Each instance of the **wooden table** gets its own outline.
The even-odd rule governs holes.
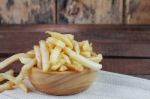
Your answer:
[[[34,44],[38,44],[39,39],[44,39],[48,36],[43,32],[48,30],[51,31],[56,31],[64,33],[70,33],[74,34],[76,39],[79,40],[85,40],[87,39],[93,42],[94,50],[103,54],[104,58],[103,63],[102,61],[103,66],[103,70],[111,71],[126,74],[135,75],[137,76],[150,78],[150,30],[150,26],[146,25],[139,26],[133,25],[0,25],[0,60],[3,60],[8,57],[15,53],[24,52],[25,52],[31,49]],[[13,64],[12,66],[15,70],[17,72],[20,70],[21,64],[17,63],[18,64]]]

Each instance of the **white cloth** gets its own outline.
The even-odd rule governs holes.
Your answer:
[[[28,81],[27,82],[29,86],[33,91],[32,91],[28,93],[23,92],[22,90],[18,88],[13,90],[6,91],[0,94],[0,99],[150,99],[150,80],[143,79],[129,76],[125,75],[119,74],[103,71],[102,71],[100,72],[99,72],[96,80],[93,84],[88,90],[81,93],[69,96],[53,96],[44,94],[37,91],[30,85]]]

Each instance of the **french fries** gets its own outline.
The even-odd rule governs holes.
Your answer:
[[[50,55],[47,44],[46,43],[44,40],[42,40],[38,43],[40,44],[40,48],[42,59],[42,63],[43,69],[42,67],[43,71],[43,72],[47,72],[49,70],[50,66],[49,60],[50,56]]]
[[[14,75],[14,71],[13,70],[9,70],[6,72],[5,73],[13,76]],[[2,76],[0,76],[0,82],[4,81],[6,79]]]
[[[52,37],[49,37],[45,40],[41,40],[39,41],[39,45],[34,45],[32,50],[29,51],[25,53],[22,53],[16,54],[8,58],[2,62],[0,64],[0,69],[2,69],[15,62],[19,60],[23,65],[20,72],[17,77],[14,77],[13,72],[14,74],[13,70],[10,70],[4,73],[0,73],[0,82],[4,81],[5,80],[9,80],[0,86],[0,92],[14,88],[14,86],[20,87],[22,89],[26,92],[28,92],[28,88],[26,86],[23,81],[26,76],[27,76],[29,71],[32,67],[36,67],[40,69],[42,69],[43,72],[61,72],[74,71],[81,72],[85,70],[86,69],[92,69],[97,71],[102,68],[102,65],[98,63],[101,62],[103,58],[102,55],[103,54],[97,54],[93,51],[92,46],[92,42],[91,44],[88,40],[77,42],[79,41],[74,40],[74,36],[71,34],[62,34],[57,32],[53,32],[47,31],[45,32],[51,36]]]
[[[18,76],[17,76],[15,81],[17,84],[22,82],[22,81],[26,75],[27,75],[29,70],[36,64],[36,59],[33,59],[32,61],[27,64],[26,64],[22,67],[21,71]]]
[[[102,66],[101,64],[98,64],[80,55],[75,53],[75,52],[68,48],[65,49],[65,50],[68,55],[72,58],[77,61],[84,66],[88,68],[90,68],[95,70],[99,70],[103,67]]]
[[[2,92],[6,90],[10,90],[13,89],[13,83],[10,81],[5,82],[4,84],[0,85],[0,92]]]
[[[28,88],[26,86],[23,82],[22,80],[22,82],[18,84],[15,79],[17,79],[11,75],[2,73],[0,75],[1,76],[6,79],[12,82],[18,86],[26,92],[28,92]]]
[[[66,35],[62,35],[62,34],[56,32],[52,32],[46,31],[46,33],[57,39],[61,40],[68,46],[72,49],[73,47],[73,45],[70,40]]]
[[[59,56],[61,51],[61,48],[56,46],[51,52],[50,59],[50,64],[53,65],[57,63],[58,61]]]
[[[0,64],[0,70],[15,62],[18,61],[20,57],[31,57],[27,54],[21,53],[17,54],[16,54],[6,59],[2,62]]]
[[[37,67],[41,69],[42,67],[42,58],[40,50],[40,47],[36,45],[34,47],[35,57],[37,61]]]

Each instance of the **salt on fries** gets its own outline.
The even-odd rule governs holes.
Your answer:
[[[10,70],[4,73],[0,73],[0,82],[6,80],[8,81],[0,85],[0,92],[7,90],[13,89],[15,85],[16,86],[19,87],[25,91],[26,92],[28,92],[28,88],[26,86],[23,81],[26,76],[27,76],[30,69],[34,66],[40,69],[42,69],[43,72],[59,72],[72,71],[81,72],[85,70],[85,69],[89,69],[98,70],[102,68],[102,65],[98,63],[101,62],[102,58],[102,55],[100,54],[96,54],[94,51],[93,53],[92,44],[87,40],[79,42],[75,40],[74,41],[74,36],[70,34],[62,34],[57,32],[53,32],[47,31],[45,32],[51,36],[52,37],[49,37],[45,40],[41,40],[39,41],[39,45],[35,45],[33,46],[33,50],[31,50],[25,53],[22,53],[16,54],[8,58],[2,62],[0,64],[0,70],[17,61],[19,61],[23,64],[24,64],[19,74],[15,77],[14,75],[14,71],[12,70]]]

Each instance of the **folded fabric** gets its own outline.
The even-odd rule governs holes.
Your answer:
[[[28,85],[32,91],[28,93],[23,92],[22,90],[18,88],[13,90],[6,91],[0,94],[0,99],[150,99],[150,80],[143,79],[130,76],[114,73],[104,71],[100,71],[97,75],[97,79],[95,81],[89,89],[81,93],[69,96],[53,96],[41,93],[35,90],[27,79],[25,80]]]

